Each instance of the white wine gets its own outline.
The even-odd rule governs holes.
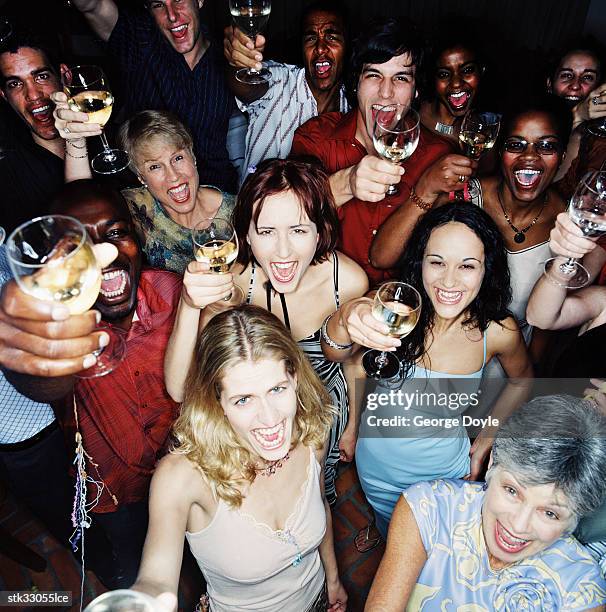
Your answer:
[[[597,237],[606,233],[606,216],[597,214],[591,211],[585,210],[579,210],[576,206],[571,206],[569,210],[570,217],[573,221],[582,231],[585,236],[590,237]]]
[[[25,290],[31,295],[42,300],[59,302],[68,307],[70,314],[80,314],[92,307],[98,296],[102,278],[90,243],[86,241],[78,247],[82,236],[73,236],[67,235],[59,241],[47,258],[44,266],[29,276],[21,277]]]
[[[459,139],[463,144],[465,155],[474,159],[479,159],[483,152],[493,147],[495,143],[496,138],[489,137],[479,132],[469,131],[461,131],[459,134]]]
[[[373,306],[373,316],[378,320],[387,324],[390,329],[388,335],[394,337],[399,338],[407,336],[414,328],[417,322],[419,314],[419,309],[414,309],[407,305],[400,302],[391,301],[384,304],[376,301]]]
[[[385,159],[394,163],[399,163],[409,158],[414,152],[418,144],[418,140],[407,141],[401,145],[398,143],[392,143],[390,144],[381,138],[375,138],[373,143],[378,154]]]
[[[107,91],[88,91],[83,91],[68,99],[68,104],[72,110],[82,112],[89,114],[89,123],[98,123],[103,127],[107,122],[111,116],[113,104],[113,97],[111,93]]]
[[[195,257],[197,261],[209,264],[212,273],[224,274],[228,273],[238,254],[238,250],[237,245],[233,242],[225,240],[216,239],[208,242],[201,246],[197,246],[195,250]]]
[[[240,8],[231,8],[231,15],[235,25],[250,38],[254,39],[257,34],[263,30],[267,23],[271,11],[270,7],[242,7]]]

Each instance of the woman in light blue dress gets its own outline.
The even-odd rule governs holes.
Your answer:
[[[490,429],[482,428],[472,447],[461,414],[476,403],[480,379],[485,365],[491,358],[498,358],[509,377],[524,379],[533,375],[520,329],[506,308],[511,296],[506,256],[501,234],[492,219],[483,211],[471,204],[446,204],[426,214],[415,227],[402,260],[399,279],[415,287],[421,293],[422,305],[418,324],[408,336],[399,340],[387,336],[388,327],[372,316],[372,299],[357,299],[343,306],[335,322],[327,326],[327,333],[336,344],[343,345],[350,342],[376,349],[394,350],[401,361],[405,380],[397,391],[389,393],[394,387],[370,383],[366,393],[366,410],[362,416],[356,451],[356,463],[363,490],[374,511],[379,532],[384,538],[393,509],[402,491],[414,483],[433,478],[478,478],[491,447]],[[510,382],[491,411],[492,419],[501,419],[524,400],[527,388],[524,384]],[[474,399],[442,405],[441,399],[450,394],[462,393]],[[324,346],[327,356],[334,360],[348,353]],[[370,538],[367,528],[357,542],[364,549],[363,539]],[[376,417],[390,419],[379,426]],[[385,405],[374,409],[374,400]]]
[[[596,406],[585,400],[563,395],[538,397],[517,410],[497,433],[485,485],[458,480],[440,480],[415,484],[402,494],[393,514],[386,551],[372,586],[365,610],[400,611],[404,610],[453,612],[464,610],[479,612],[506,611],[549,612],[606,609],[606,583],[597,564],[572,535],[578,520],[596,510],[606,497],[606,419]]]

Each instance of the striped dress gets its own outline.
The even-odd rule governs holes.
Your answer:
[[[330,434],[329,448],[325,463],[325,493],[329,504],[333,505],[336,501],[336,490],[335,486],[336,472],[340,454],[338,444],[341,436],[347,424],[349,411],[347,385],[341,363],[329,361],[324,355],[321,346],[321,331],[319,329],[297,343],[306,355],[315,371],[325,386],[330,396],[332,404],[338,411],[333,423]],[[335,306],[339,309],[338,274],[338,259],[336,253],[333,253],[333,273]],[[253,260],[247,299],[248,304],[252,303],[256,267]],[[285,325],[290,331],[290,323],[284,294],[279,293]],[[266,283],[267,308],[271,313],[271,294],[272,288],[270,283]]]

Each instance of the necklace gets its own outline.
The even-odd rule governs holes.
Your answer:
[[[454,125],[450,125],[442,123],[439,121],[437,121],[434,129],[438,132],[442,134],[449,135],[453,135],[454,133]]]
[[[280,459],[273,461],[269,462],[263,467],[259,468],[255,466],[254,469],[256,474],[269,477],[275,473],[278,469],[282,467],[285,462],[291,457],[289,451],[285,456]]]
[[[548,198],[547,192],[544,194],[543,203],[539,211],[529,225],[521,229],[517,228],[512,222],[504,206],[501,195],[503,184],[501,181],[497,188],[497,196],[506,221],[515,234],[513,239],[515,243],[520,244],[526,240],[526,232],[536,223],[547,204]]]

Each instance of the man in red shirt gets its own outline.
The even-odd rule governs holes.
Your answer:
[[[95,311],[69,317],[59,312],[64,306],[40,302],[21,293],[13,281],[7,283],[0,302],[0,363],[6,368],[28,374],[46,375],[51,378],[16,377],[11,371],[6,375],[23,393],[35,399],[55,400],[54,407],[69,447],[73,449],[76,429],[74,402],[87,459],[89,475],[105,485],[92,512],[94,528],[100,528],[111,545],[105,559],[99,559],[102,551],[93,551],[91,562],[103,582],[110,588],[125,588],[135,581],[147,528],[147,502],[149,485],[156,462],[165,452],[169,430],[178,413],[178,404],[170,398],[164,386],[163,365],[165,347],[169,338],[181,292],[181,278],[169,272],[156,270],[141,270],[141,253],[132,226],[128,209],[121,195],[92,180],[80,180],[66,185],[51,212],[73,216],[80,220],[95,243],[110,243],[117,247],[118,254],[115,260],[103,269],[100,293],[95,305],[105,323],[125,332],[126,354],[119,366],[105,377],[80,379],[69,376],[94,361],[93,350],[103,345],[102,334],[92,332],[95,322]],[[88,502],[95,500],[97,492],[89,483]],[[87,548],[99,539],[87,539]]]
[[[380,106],[397,103],[410,106],[416,95],[416,76],[423,54],[421,37],[409,23],[398,19],[386,19],[374,23],[354,44],[352,63],[354,81],[357,85],[357,108],[347,113],[327,113],[306,122],[295,133],[291,155],[311,155],[320,159],[332,175],[330,180],[340,217],[340,248],[364,268],[371,281],[378,282],[390,276],[389,271],[381,270],[380,254],[371,252],[372,239],[386,219],[397,211],[400,219],[393,239],[401,241],[403,236],[411,231],[419,217],[432,206],[423,200],[441,189],[447,191],[462,187],[459,177],[471,175],[473,162],[461,155],[449,155],[449,145],[421,126],[419,144],[414,154],[399,167],[376,156],[372,138],[372,128],[376,109]],[[385,193],[390,184],[400,183],[398,195],[386,197]]]

